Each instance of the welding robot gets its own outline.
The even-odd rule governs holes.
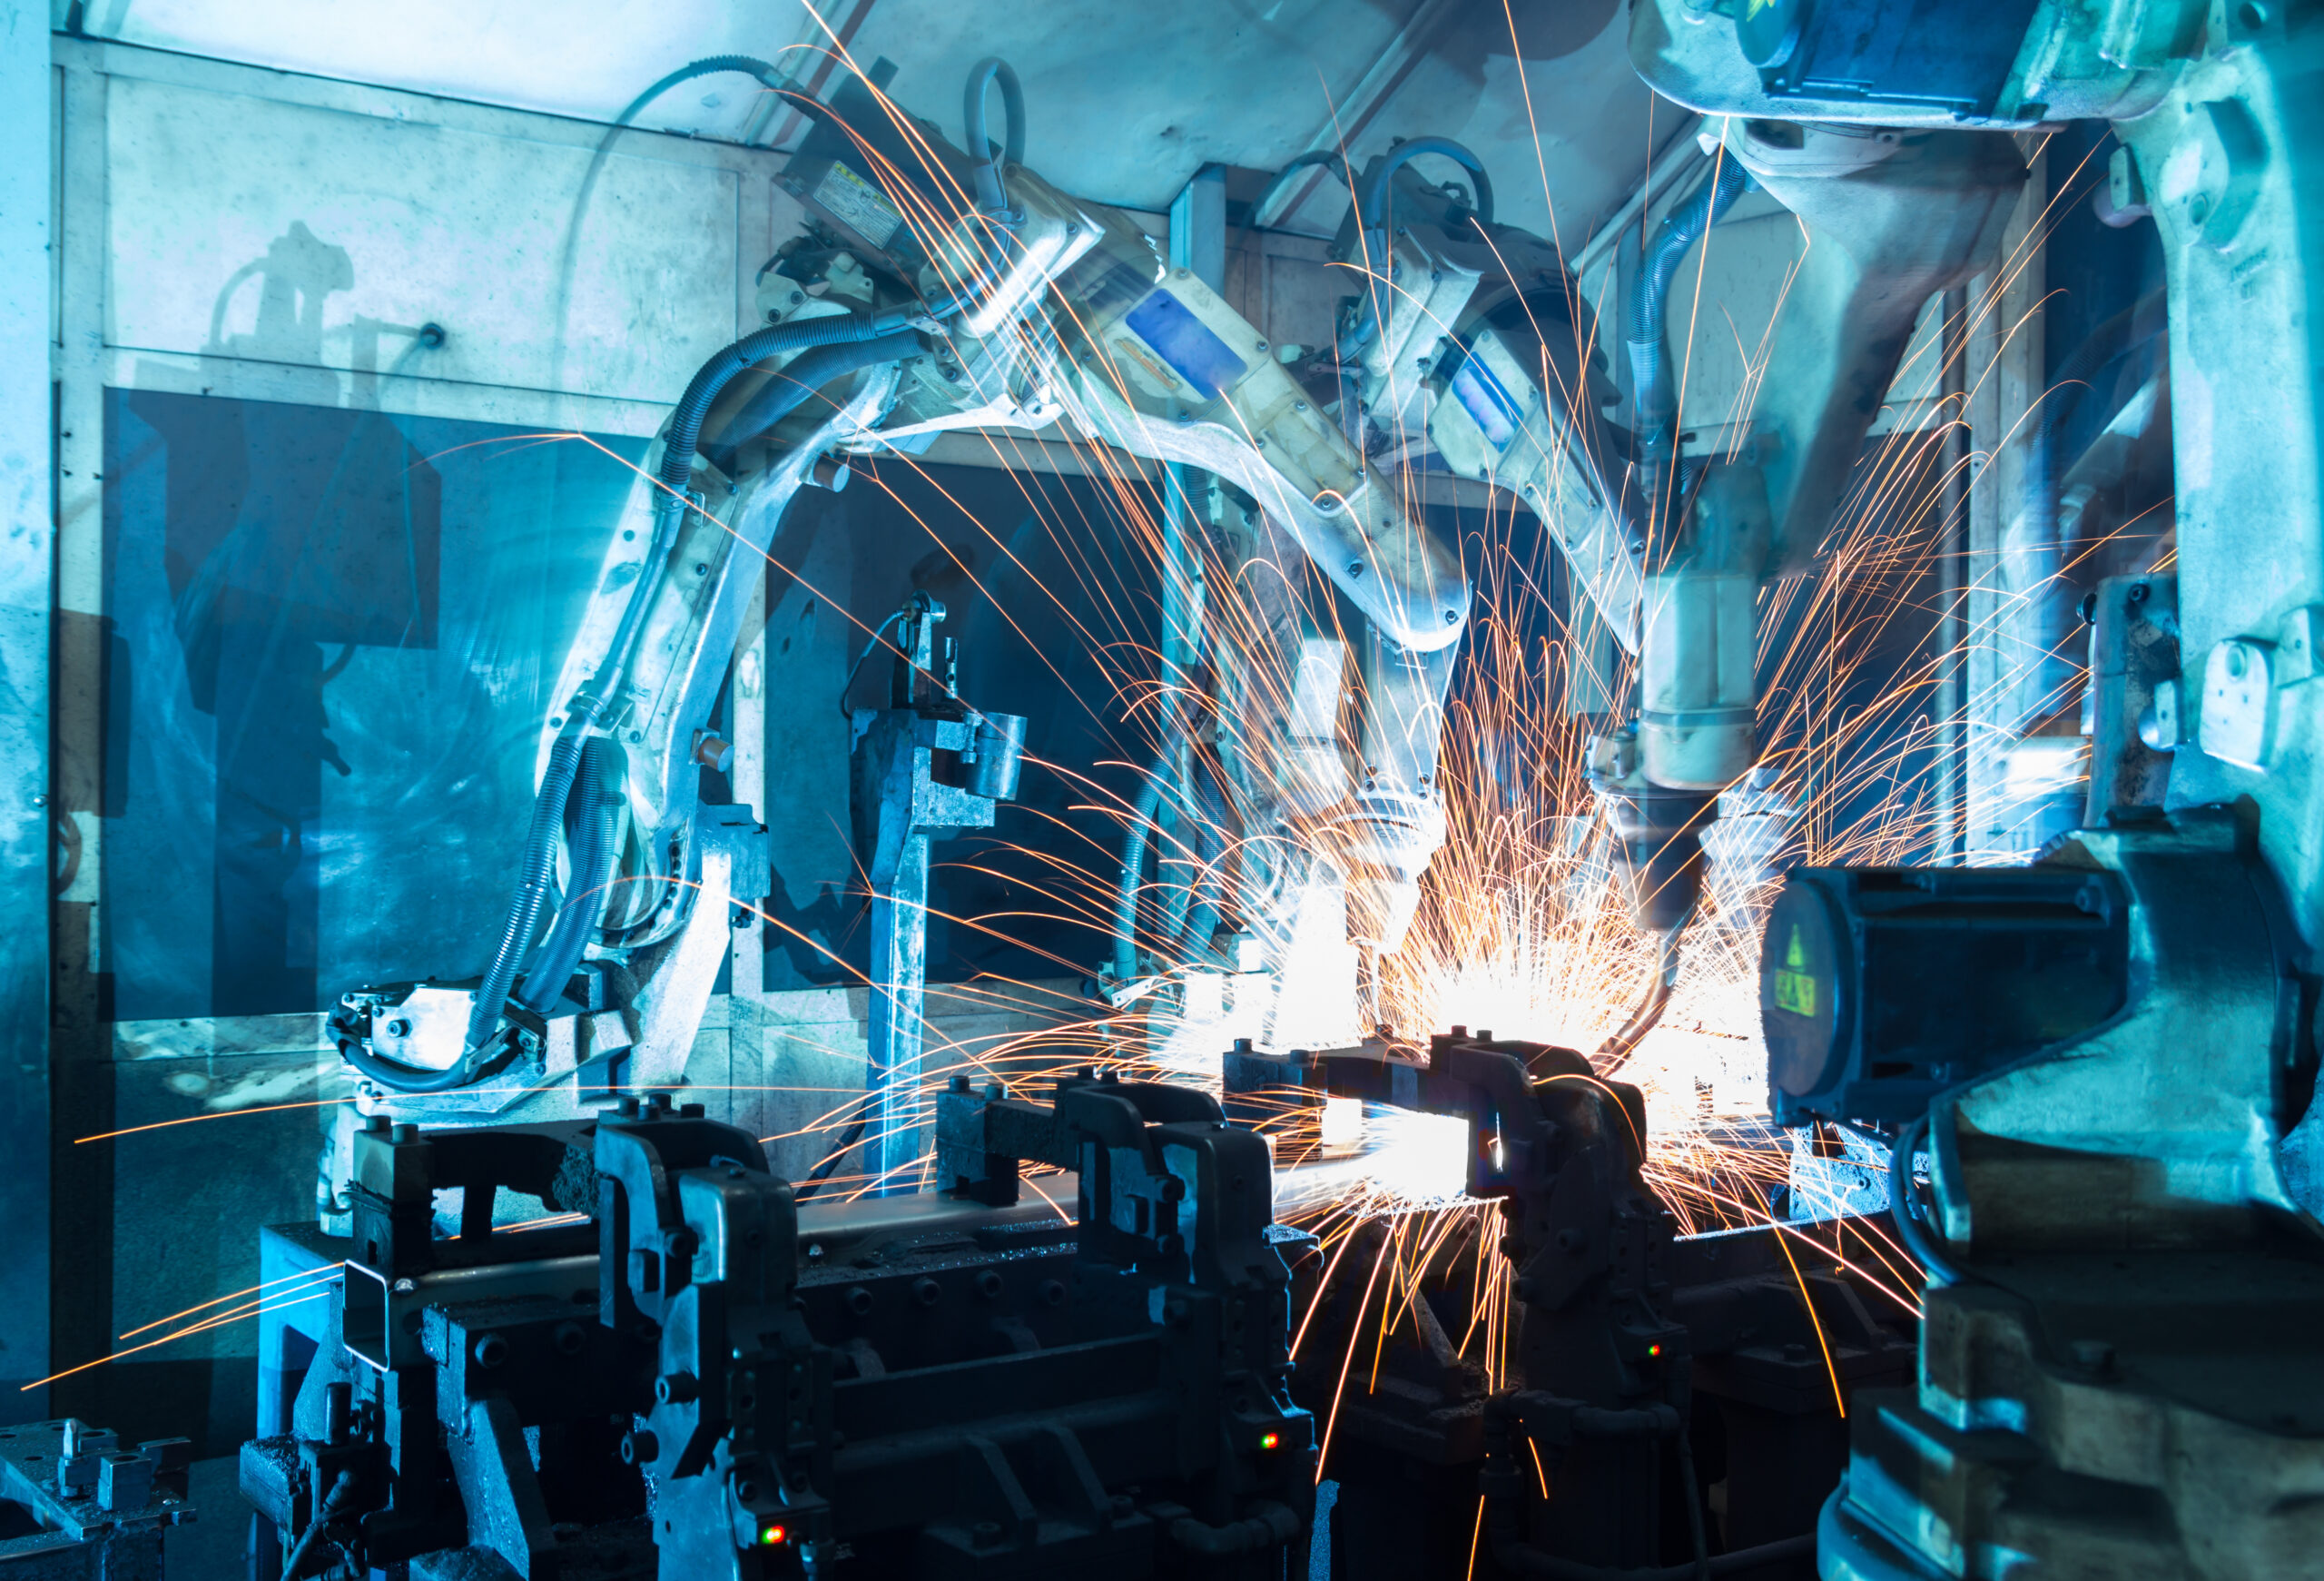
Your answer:
[[[1708,786],[1748,766],[1754,588],[1801,562],[1926,294],[1988,265],[2033,141],[2069,119],[2112,122],[2112,208],[2158,226],[2167,273],[2178,556],[2167,573],[2106,579],[2091,600],[2092,792],[2087,820],[2023,868],[1797,870],[1768,916],[1761,996],[1777,1118],[1857,1124],[1893,1147],[1895,1217],[1928,1272],[1918,1387],[1857,1399],[1850,1469],[1821,1517],[1818,1567],[1830,1581],[2007,1576],[2245,1578],[2318,1574],[2324,1532],[2324,1238],[2287,1186],[2280,1144],[2305,1112],[2315,1077],[2313,944],[2319,894],[2317,636],[2324,596],[2316,252],[2324,233],[2324,8],[2186,0],[1642,0],[1630,14],[1633,64],[1659,93],[1731,122],[1727,153],[1802,220],[1809,240],[1748,438],[1709,459],[1649,582],[1636,770],[1647,787]]]
[[[1231,977],[1245,1001],[1246,1024],[1201,1030],[1209,1060],[1236,1034],[1278,1048],[1345,1046],[1374,1032],[1362,991],[1372,962],[1402,943],[1446,824],[1434,774],[1443,707],[1471,597],[1456,556],[1412,513],[1397,469],[1432,450],[1448,469],[1508,488],[1563,527],[1567,552],[1624,633],[1635,627],[1649,525],[1635,456],[1669,452],[1604,420],[1617,399],[1586,301],[1551,244],[1493,219],[1491,181],[1473,153],[1438,137],[1402,141],[1359,170],[1323,155],[1353,200],[1333,252],[1356,282],[1329,347],[1276,349],[1189,269],[1171,265],[1130,214],[1068,196],[1021,166],[1023,105],[1005,64],[980,63],[966,99],[969,153],[885,98],[886,62],[819,102],[793,94],[763,63],[719,56],[680,72],[752,71],[815,122],[782,178],[807,219],[760,274],[762,327],[707,361],[677,402],[615,532],[537,743],[538,793],[507,921],[480,977],[357,988],[331,1017],[363,1112],[437,1125],[568,1118],[678,1081],[726,949],[732,907],[766,893],[768,859],[753,808],[702,805],[698,772],[732,750],[709,726],[753,575],[800,489],[844,486],[851,457],[921,451],[946,430],[1038,430],[1059,422],[1131,456],[1167,462],[1221,574],[1267,562],[1247,631],[1217,621],[1161,732],[1200,746],[1166,757],[1131,821],[1115,949],[1096,983],[1119,1005],[1193,968]],[[918,1045],[928,842],[982,824],[1013,794],[1024,723],[959,697],[933,601],[921,597],[896,617],[891,707],[854,712],[859,802],[879,807],[862,839],[872,894],[872,1169],[894,1190],[920,1156]],[[1137,947],[1141,848],[1174,808],[1198,814],[1177,845],[1232,880],[1179,898],[1164,938]],[[343,1226],[353,1111],[323,1166],[322,1213]],[[1000,140],[989,135],[985,95],[997,88],[1007,116]],[[1650,821],[1662,804],[1626,787],[1615,799]],[[1630,831],[1641,855],[1669,843],[1653,825]],[[1234,829],[1234,863],[1199,843]],[[1709,798],[1689,793],[1682,828]]]

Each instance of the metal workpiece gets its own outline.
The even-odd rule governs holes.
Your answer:
[[[1192,1090],[1069,1079],[1046,1102],[982,1100],[976,1193],[803,1206],[750,1135],[663,1100],[625,1102],[601,1121],[522,1128],[363,1132],[346,1271],[289,1432],[245,1447],[241,1479],[297,1577],[334,1563],[409,1564],[415,1575],[537,1576],[578,1570],[665,1576],[1026,1576],[1099,1564],[1157,1576],[1275,1575],[1305,1535],[1313,1497],[1313,1424],[1285,1396],[1289,1275],[1273,1230],[1267,1147]],[[1079,1206],[1070,1220],[1045,1201],[996,1204],[1000,1149],[1016,1162],[1078,1164],[1046,1184]],[[573,1212],[576,1222],[495,1230],[490,1205],[507,1191]],[[428,1211],[438,1190],[463,1191],[461,1234],[436,1238]]]
[[[9,1517],[0,1530],[0,1575],[29,1581],[162,1581],[162,1532],[196,1517],[187,1495],[192,1441],[176,1438],[123,1447],[114,1432],[68,1418],[0,1427],[0,1514]]]

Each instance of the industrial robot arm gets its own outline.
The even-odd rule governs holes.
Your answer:
[[[754,570],[799,489],[842,484],[850,454],[919,450],[948,429],[1039,429],[1068,415],[1088,435],[1139,457],[1194,464],[1228,481],[1299,546],[1364,619],[1384,683],[1357,736],[1378,760],[1304,811],[1334,824],[1342,878],[1399,893],[1357,912],[1381,919],[1369,943],[1393,947],[1443,826],[1432,781],[1442,703],[1470,596],[1456,558],[1404,512],[1394,489],[1293,379],[1251,324],[1186,272],[1167,271],[1131,215],[1068,197],[1013,161],[1021,135],[1013,80],[997,61],[974,73],[969,117],[974,159],[852,77],[827,107],[783,177],[811,220],[761,275],[759,304],[767,324],[704,364],[665,425],[615,533],[538,742],[539,792],[507,924],[482,982],[359,991],[334,1015],[334,1033],[374,1103],[443,1118],[557,1109],[678,1078],[726,946],[728,901],[764,893],[765,840],[749,810],[703,806],[695,781],[730,749],[706,727]],[[980,89],[997,78],[1011,112],[1006,149],[984,142]]]
[[[1370,448],[1433,452],[1452,472],[1508,489],[1551,528],[1579,585],[1638,666],[1635,714],[1593,742],[1589,771],[1609,820],[1635,921],[1663,939],[1663,967],[1639,1013],[1600,1052],[1624,1056],[1652,1023],[1677,975],[1677,941],[1695,910],[1701,878],[1700,828],[1715,815],[1717,795],[1755,766],[1757,606],[1763,585],[1814,564],[1925,302],[1990,262],[2024,172],[2007,142],[1961,133],[1748,123],[1710,152],[1713,167],[1644,245],[1619,335],[1632,378],[1630,427],[1610,420],[1620,392],[1606,370],[1600,326],[1554,246],[1493,219],[1492,189],[1478,160],[1459,145],[1431,138],[1398,144],[1352,180],[1354,199],[1334,254],[1362,275],[1334,365]],[[1810,246],[1785,302],[1744,438],[1716,453],[1681,455],[1679,378],[1665,331],[1669,293],[1682,261],[1737,198],[1758,184],[1799,216]],[[1467,166],[1469,184],[1431,184],[1415,165],[1424,156]]]

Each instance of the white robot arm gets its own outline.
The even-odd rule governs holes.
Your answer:
[[[1420,874],[1443,836],[1433,777],[1443,697],[1471,594],[1456,558],[1404,511],[1394,489],[1291,376],[1254,327],[1196,279],[1166,269],[1131,215],[1063,194],[997,149],[972,160],[854,78],[828,106],[802,101],[819,123],[784,176],[812,222],[762,274],[759,303],[768,323],[706,363],[677,405],[616,528],[538,743],[539,794],[511,914],[481,983],[358,991],[333,1018],[340,1043],[375,1105],[440,1119],[568,1108],[597,1085],[667,1083],[681,1071],[725,945],[729,899],[763,894],[765,856],[747,810],[701,806],[694,772],[728,749],[705,728],[754,570],[798,489],[842,481],[849,454],[919,449],[947,429],[1042,427],[1066,417],[1087,436],[1137,456],[1197,466],[1229,482],[1310,558],[1369,627],[1370,716],[1354,734],[1363,770],[1293,797],[1305,831],[1329,830],[1329,859],[1348,888],[1361,943],[1393,948],[1411,915]],[[991,62],[974,81],[1000,78],[1014,110],[1006,67]],[[591,964],[583,1003],[570,993],[586,954]],[[981,141],[982,105],[971,100],[971,142]]]

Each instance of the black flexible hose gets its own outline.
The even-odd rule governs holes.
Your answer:
[[[1967,1282],[1962,1271],[1937,1248],[1917,1212],[1918,1200],[1912,1175],[1911,1161],[1920,1139],[1931,1123],[1930,1114],[1925,1113],[1900,1131],[1890,1155],[1891,1216],[1908,1251],[1920,1262],[1932,1283],[1947,1286]]]
[[[1024,156],[1024,107],[1020,87],[1013,70],[1000,58],[992,55],[978,62],[970,73],[963,100],[967,153],[976,163],[973,177],[979,211],[989,218],[1000,219],[1009,216],[1003,166],[1022,164]],[[1005,120],[1004,143],[997,160],[989,134],[985,101],[988,87],[996,82],[1001,90]]]
[[[917,354],[923,348],[916,332],[908,329],[869,339],[826,346],[805,352],[778,372],[745,403],[726,429],[732,439],[703,452],[713,464],[732,474],[734,459],[742,446],[766,434],[831,382],[854,371]]]
[[[1412,159],[1429,153],[1442,154],[1462,165],[1474,178],[1474,217],[1480,229],[1492,223],[1494,207],[1491,183],[1481,157],[1448,137],[1427,136],[1401,142],[1388,152],[1373,175],[1367,193],[1358,202],[1359,220],[1364,228],[1364,255],[1363,265],[1371,276],[1365,308],[1375,330],[1387,318],[1387,297],[1394,274],[1389,234],[1389,200],[1394,173]],[[1367,337],[1359,330],[1357,345]]]
[[[553,369],[561,368],[566,315],[576,268],[582,222],[591,203],[595,187],[616,142],[633,119],[663,93],[685,82],[726,71],[750,75],[774,94],[819,122],[830,113],[830,106],[785,85],[776,68],[765,60],[743,55],[718,55],[694,61],[665,75],[635,98],[619,114],[598,143],[582,180],[566,226],[557,265],[557,282],[552,321],[555,331]],[[553,371],[550,388],[561,388],[561,381]]]
[[[796,320],[753,331],[717,352],[697,371],[674,410],[658,475],[664,487],[682,494],[689,485],[703,420],[719,394],[742,370],[776,355],[871,340],[891,333],[907,321],[903,315],[885,315],[875,318],[851,316]]]
[[[1721,157],[1712,178],[1667,215],[1653,242],[1647,248],[1631,296],[1628,343],[1634,380],[1635,425],[1642,442],[1653,444],[1677,411],[1666,337],[1667,301],[1671,283],[1687,252],[1752,184],[1750,175],[1731,157]]]
[[[283,1581],[301,1581],[310,1567],[308,1562],[329,1523],[338,1517],[352,1501],[355,1490],[355,1477],[351,1470],[342,1469],[314,1511],[309,1525],[284,1559],[282,1573]]]
[[[675,544],[690,499],[684,491],[673,491],[657,502],[655,531],[613,640],[595,677],[570,702],[538,791],[520,865],[520,880],[500,942],[474,1001],[462,1058],[446,1070],[422,1081],[397,1080],[350,1057],[358,1069],[398,1091],[415,1093],[442,1091],[468,1080],[471,1056],[496,1034],[510,988],[537,934],[555,873],[555,835],[562,824],[585,739],[618,688],[664,562]]]
[[[610,883],[617,859],[625,778],[625,755],[617,741],[599,735],[586,739],[567,809],[570,878],[563,904],[517,998],[527,1008],[542,1014],[555,1005],[579,963],[606,909]]]
[[[448,1091],[472,1079],[471,1065],[465,1056],[440,1071],[428,1071],[381,1059],[365,1049],[359,1036],[351,1032],[337,1040],[340,1053],[351,1068],[375,1086],[401,1094],[419,1095]]]
[[[1252,206],[1250,212],[1254,224],[1264,214],[1268,205],[1284,187],[1287,185],[1301,169],[1320,164],[1335,165],[1349,188],[1351,200],[1354,198],[1354,177],[1348,167],[1344,151],[1335,148],[1327,150],[1313,150],[1301,153],[1287,163],[1275,175]]]
[[[1414,158],[1425,154],[1441,154],[1460,163],[1473,175],[1475,221],[1481,229],[1493,222],[1494,201],[1489,174],[1480,156],[1451,138],[1425,136],[1403,142],[1392,148],[1373,177],[1365,222],[1376,229],[1385,226],[1391,181],[1396,170]]]
[[[1666,1010],[1679,974],[1679,943],[1698,907],[1691,902],[1677,922],[1662,933],[1659,943],[1656,970],[1647,992],[1624,1024],[1600,1044],[1598,1054],[1615,1062],[1600,1070],[1600,1075],[1610,1075],[1626,1062],[1640,1042],[1658,1023]]]
[[[518,970],[535,941],[556,881],[556,838],[565,820],[566,805],[585,747],[585,733],[595,713],[577,709],[567,719],[553,746],[528,827],[517,894],[512,903],[509,919],[473,1007],[466,1043],[469,1050],[479,1049],[497,1032],[500,1017]]]

